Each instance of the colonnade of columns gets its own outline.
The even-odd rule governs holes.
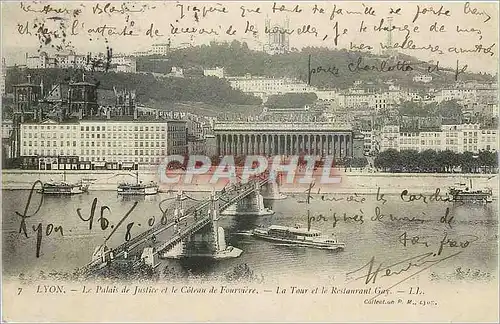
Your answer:
[[[301,154],[318,155],[331,155],[337,158],[351,157],[352,153],[352,135],[348,133],[330,134],[316,134],[314,135],[308,134],[229,134],[217,134],[216,137],[218,155],[264,155],[268,156],[281,155],[297,155]]]

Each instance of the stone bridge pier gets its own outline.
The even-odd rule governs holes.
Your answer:
[[[253,192],[243,199],[232,205],[222,212],[222,215],[228,216],[247,215],[256,215],[261,216],[274,214],[274,211],[264,206],[264,198],[261,193],[260,183],[255,182],[255,187]]]
[[[284,175],[280,172],[274,172],[269,175],[269,180],[262,190],[264,199],[269,200],[281,200],[286,198],[287,196],[284,194],[280,192],[280,186],[282,182],[283,176]]]

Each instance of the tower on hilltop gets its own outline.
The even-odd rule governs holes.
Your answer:
[[[279,25],[277,24],[272,25],[271,20],[266,16],[265,25],[265,32],[267,35],[267,42],[264,46],[264,51],[271,55],[282,54],[288,53],[290,49],[289,40],[289,34],[285,31],[288,31],[289,27],[289,18],[287,17],[283,23]]]
[[[21,149],[20,136],[20,125],[25,122],[36,119],[38,113],[40,113],[38,105],[41,94],[41,86],[31,82],[31,75],[28,74],[27,79],[27,83],[19,84],[13,86],[14,92],[13,130],[10,137],[11,146],[11,157],[16,158],[20,156]]]
[[[392,48],[393,44],[393,34],[392,36],[393,25],[392,23],[393,17],[387,17],[387,22],[388,26],[385,43],[386,48],[381,54],[390,58],[394,58],[397,57],[397,51]]]
[[[97,91],[97,86],[96,84],[85,81],[85,74],[83,74],[81,82],[69,82],[68,105],[68,110],[66,116],[70,117],[74,117],[76,116],[80,119],[84,117],[96,116],[98,114]]]
[[[123,90],[117,91],[114,87],[113,89],[115,94],[116,100],[116,106],[119,115],[124,116],[134,116],[136,108],[136,94],[134,90]]]

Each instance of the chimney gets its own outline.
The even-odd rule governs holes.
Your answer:
[[[111,113],[110,115],[111,112],[109,108],[109,106],[106,110],[106,118],[109,119],[110,119],[111,115],[110,117]]]

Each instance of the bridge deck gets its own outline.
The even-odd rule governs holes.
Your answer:
[[[168,239],[155,246],[155,253],[157,254],[172,248],[186,237],[190,236],[211,222],[211,216],[208,215],[208,208],[210,204],[210,199],[206,199],[190,207],[185,211],[184,215],[176,219],[171,220],[165,224],[159,223],[113,249],[114,259],[118,259],[123,257],[125,253],[130,251],[151,240],[152,236],[157,236],[175,225],[192,217],[195,221],[191,224],[186,226],[181,230],[177,231]],[[221,217],[220,213],[233,204],[243,199],[255,191],[254,180],[246,184],[240,185],[216,194],[215,199],[219,201],[219,217]],[[99,271],[103,263],[102,259],[96,259],[78,270],[84,273]],[[259,187],[265,185],[269,179],[259,179]],[[194,217],[195,212],[205,216],[199,217]]]

